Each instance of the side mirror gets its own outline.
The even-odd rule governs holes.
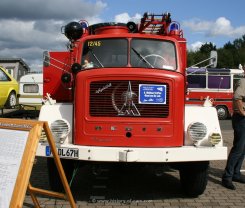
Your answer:
[[[80,71],[81,71],[82,67],[81,64],[77,63],[74,63],[71,68],[71,71],[75,74]]]
[[[218,58],[217,51],[211,51],[210,56],[209,64],[211,68],[216,68],[217,66],[217,60]]]
[[[63,83],[67,83],[71,82],[71,74],[69,73],[64,73],[63,75],[62,73],[61,79]]]
[[[48,51],[44,51],[43,54],[43,65],[46,67],[50,66],[50,55]]]

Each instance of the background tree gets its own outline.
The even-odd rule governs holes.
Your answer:
[[[194,52],[192,51],[188,52],[188,58],[187,62],[188,66],[192,66],[206,59],[210,56],[210,53],[212,50],[216,50],[216,46],[214,44],[210,43],[206,43],[202,45],[199,50]],[[204,62],[204,63],[199,65],[199,67],[203,67],[207,65],[208,63],[209,62]]]
[[[216,49],[215,45],[211,43],[206,43],[201,46],[200,49],[194,52],[192,51],[188,51],[188,61],[187,59],[188,66],[191,66],[206,59],[210,56],[210,52],[213,50],[217,50],[218,56],[218,61],[217,68],[238,68],[239,64],[245,65],[245,35],[244,35],[240,38],[236,39],[231,43],[230,41],[223,46],[222,48]],[[204,64],[199,65],[199,67],[203,67],[207,65],[208,63],[209,62],[202,63]]]

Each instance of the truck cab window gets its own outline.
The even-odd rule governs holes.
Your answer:
[[[231,87],[231,77],[228,75],[210,75],[208,78],[208,88],[213,89],[230,89]]]
[[[114,67],[124,67],[126,66],[128,61],[127,59],[128,43],[127,39],[95,39],[91,40],[87,40],[84,44],[82,56],[82,66],[84,69],[93,68]]]
[[[153,68],[175,70],[177,66],[176,65],[176,56],[175,47],[173,43],[169,41],[156,40],[146,39],[133,39],[131,43],[131,51],[130,58],[132,67]]]
[[[206,75],[204,74],[191,74],[187,77],[188,87],[189,88],[206,88]]]

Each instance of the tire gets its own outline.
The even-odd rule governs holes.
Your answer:
[[[219,120],[223,120],[227,119],[228,115],[228,111],[226,106],[216,106],[216,108]]]
[[[64,188],[61,181],[56,165],[53,158],[47,158],[48,175],[49,179],[49,184],[52,191],[59,192],[64,192]],[[61,159],[61,162],[68,182],[69,183],[72,177],[73,172],[74,168],[74,161],[72,160],[65,159]]]
[[[10,108],[16,105],[17,104],[17,100],[16,93],[13,91],[11,91],[5,104],[6,107],[9,108]]]
[[[208,172],[209,162],[205,162],[191,162],[182,164],[182,165],[179,171],[180,175],[180,180],[182,188],[185,194],[190,197],[196,197],[202,194],[205,190],[207,185],[208,177]]]

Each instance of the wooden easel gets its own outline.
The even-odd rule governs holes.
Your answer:
[[[39,208],[40,206],[36,197],[36,194],[40,194],[64,199],[69,201],[72,208],[76,207],[70,188],[65,175],[62,165],[55,146],[54,139],[50,130],[47,122],[26,120],[14,119],[6,119],[0,118],[0,130],[3,129],[16,130],[16,134],[19,131],[29,131],[29,132],[26,144],[18,173],[15,184],[10,203],[10,208],[15,208],[22,207],[27,190],[29,192],[35,206]],[[65,191],[65,194],[32,187],[29,181],[35,158],[36,152],[42,130],[43,129],[46,134],[54,159],[56,165]]]

